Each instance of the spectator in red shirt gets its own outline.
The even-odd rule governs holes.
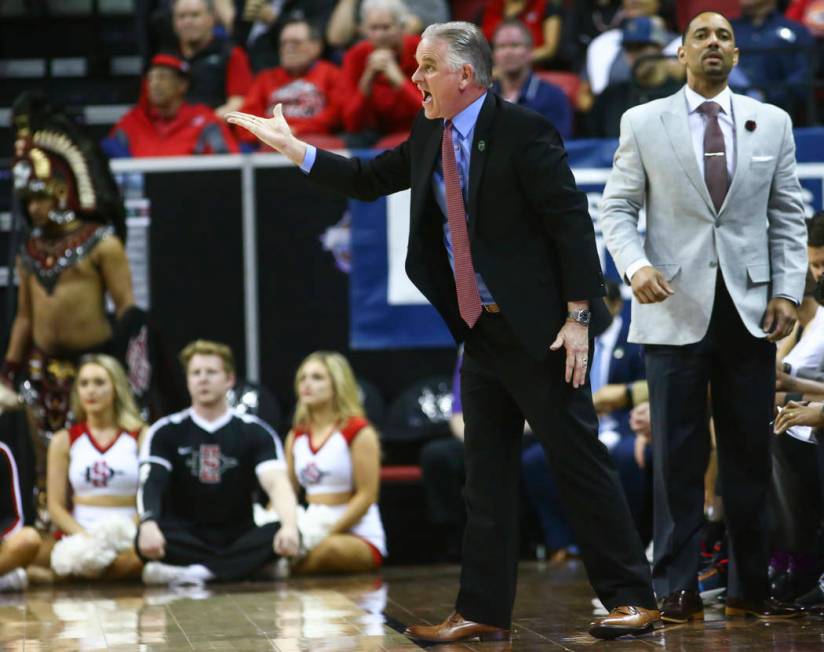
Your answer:
[[[815,38],[824,39],[824,0],[792,0],[785,13],[786,17],[801,23],[805,25]]]
[[[533,43],[532,62],[538,64],[547,64],[556,56],[561,40],[561,25],[564,8],[564,0],[491,0],[484,11],[481,29],[486,37],[491,42],[498,26],[506,19],[518,19],[525,24],[530,33]]]
[[[421,108],[422,95],[410,79],[417,66],[414,54],[421,37],[404,34],[403,18],[407,11],[401,0],[364,0],[361,9],[361,29],[366,39],[351,48],[344,57],[343,64],[344,87],[346,92],[343,109],[343,122],[345,130],[360,137],[350,142],[350,146],[369,146],[382,135],[409,130],[415,116]]]
[[[173,27],[178,40],[177,50],[174,54],[188,63],[190,67],[190,85],[186,98],[188,102],[205,104],[213,108],[219,117],[240,107],[251,85],[252,74],[247,54],[228,40],[216,38],[214,34],[215,22],[214,0],[175,0],[173,6]]]
[[[226,153],[238,153],[237,144],[226,126],[209,107],[202,104],[189,104],[184,99],[189,83],[189,65],[180,58],[167,54],[158,54],[152,58],[146,77],[146,98],[122,117],[103,143],[103,148],[110,157],[136,157]]]
[[[281,102],[284,117],[288,120],[293,133],[299,136],[310,134],[332,134],[340,129],[340,71],[333,64],[319,59],[323,48],[323,41],[317,28],[304,19],[295,19],[286,23],[280,32],[279,45],[280,66],[266,70],[257,75],[240,111],[264,117],[271,117],[274,106]],[[238,137],[245,142],[258,142],[257,138],[245,129],[239,129]]]

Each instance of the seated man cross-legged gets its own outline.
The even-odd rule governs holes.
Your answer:
[[[191,408],[160,420],[149,430],[141,452],[141,483],[138,504],[141,522],[137,542],[139,554],[146,562],[142,578],[146,584],[199,584],[211,580],[231,581],[244,579],[277,556],[294,556],[298,549],[295,496],[288,479],[282,446],[275,432],[257,417],[238,414],[229,408],[225,394],[235,383],[233,355],[226,345],[199,340],[187,346],[181,354],[192,402]],[[259,480],[281,521],[257,527],[253,520],[253,496]]]

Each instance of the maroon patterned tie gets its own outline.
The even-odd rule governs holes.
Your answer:
[[[447,120],[444,125],[442,144],[442,161],[448,222],[451,234],[455,281],[460,315],[470,328],[474,326],[481,314],[482,308],[473,265],[467,229],[466,217],[460,179],[453,146],[451,121]]]
[[[705,180],[716,211],[720,210],[723,203],[729,187],[729,180],[724,137],[718,121],[718,115],[722,107],[715,101],[706,101],[698,107],[698,111],[705,115],[704,148],[704,170]]]

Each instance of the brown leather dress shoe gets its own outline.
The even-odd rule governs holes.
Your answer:
[[[511,630],[482,624],[467,620],[457,612],[453,612],[445,621],[437,625],[412,625],[405,629],[405,635],[417,640],[436,643],[444,643],[470,640],[489,641],[500,641],[509,640],[511,636]]]
[[[753,601],[741,598],[728,597],[726,602],[725,611],[726,617],[742,617],[751,616],[763,620],[779,620],[799,617],[804,615],[804,609],[800,607],[786,604],[777,601],[771,598],[759,601]]]
[[[674,623],[685,623],[691,620],[703,620],[704,612],[703,602],[698,592],[693,590],[682,590],[673,593],[666,597],[661,606],[661,617],[663,621]]]
[[[615,608],[605,617],[592,623],[589,632],[592,636],[602,639],[612,639],[626,635],[637,635],[652,631],[656,622],[660,622],[661,615],[659,611],[633,606],[620,606]]]

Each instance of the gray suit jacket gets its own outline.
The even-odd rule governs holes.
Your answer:
[[[807,267],[806,236],[801,190],[796,173],[795,148],[790,117],[782,110],[741,95],[732,94],[736,154],[734,175],[723,206],[716,212],[695,157],[688,121],[687,101],[683,89],[675,95],[630,109],[622,116],[620,142],[600,207],[600,225],[609,249],[623,278],[629,265],[645,257],[667,278],[675,294],[661,303],[642,305],[633,299],[629,340],[637,343],[681,345],[697,342],[706,334],[712,310],[718,266],[745,326],[756,337],[766,336],[760,325],[770,297],[783,296],[801,301]],[[646,237],[638,233],[639,212],[646,206]],[[756,125],[752,131],[744,128],[749,120]]]

